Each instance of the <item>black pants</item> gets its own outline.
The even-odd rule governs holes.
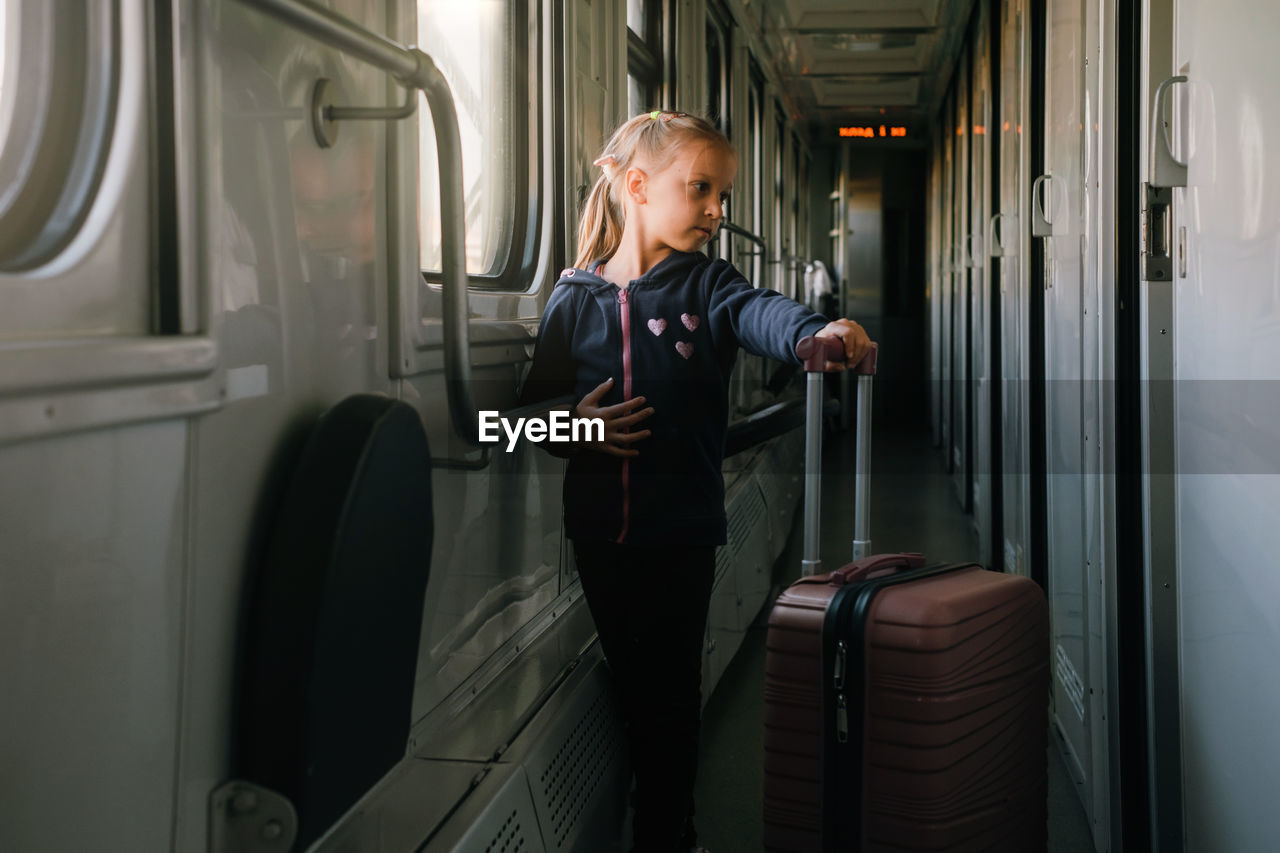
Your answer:
[[[683,853],[697,842],[692,822],[700,720],[702,648],[715,566],[715,547],[645,547],[575,539],[574,548],[583,589],[607,660],[619,685],[636,785],[635,811],[633,825],[637,853]]]

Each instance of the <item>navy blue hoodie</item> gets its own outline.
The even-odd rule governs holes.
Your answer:
[[[615,380],[600,404],[605,407],[641,395],[655,412],[633,429],[651,429],[651,436],[632,445],[640,455],[624,459],[591,450],[570,455],[563,491],[566,531],[569,538],[607,540],[640,545],[718,545],[726,543],[726,521],[721,466],[727,425],[729,380],[739,345],[754,354],[798,365],[794,344],[828,324],[826,318],[770,289],[756,289],[729,263],[697,253],[674,252],[623,290],[587,270],[564,270],[544,311],[533,361],[520,398],[525,404],[570,394],[579,400],[610,376]],[[557,445],[543,444],[554,453]]]

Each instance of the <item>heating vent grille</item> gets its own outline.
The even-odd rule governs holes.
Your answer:
[[[485,848],[485,853],[528,853],[530,848],[522,831],[522,825],[518,819],[517,810],[513,809],[501,828],[496,833],[493,839]]]
[[[596,789],[604,778],[620,748],[617,728],[611,724],[608,695],[602,692],[561,744],[555,756],[540,778],[544,797],[550,811],[550,823],[556,849],[562,848]]]
[[[745,486],[730,512],[728,537],[735,556],[740,553],[764,519],[765,506],[759,488],[753,482]]]
[[[729,547],[722,547],[717,548],[716,559],[716,570],[714,583],[718,584],[725,575],[733,566],[733,553]]]

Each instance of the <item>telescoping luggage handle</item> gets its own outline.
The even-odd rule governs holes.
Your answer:
[[[823,375],[826,362],[844,361],[844,344],[839,338],[809,336],[797,342],[796,354],[802,361],[807,374],[804,550],[802,562],[802,574],[815,575],[822,572],[819,543],[819,513],[822,434]],[[878,345],[873,342],[871,351],[853,370],[857,375],[856,446],[855,465],[855,516],[852,558],[854,563],[870,554],[869,511],[872,381],[876,370]]]

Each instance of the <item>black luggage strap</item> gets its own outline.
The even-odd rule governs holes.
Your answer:
[[[866,620],[874,597],[885,588],[969,568],[982,568],[978,563],[964,562],[932,565],[881,577],[859,579],[849,583],[836,582],[840,587],[831,599],[824,620],[822,653],[823,703],[823,742],[831,744],[831,750],[824,753],[822,827],[823,851],[862,850],[865,800],[863,773],[867,671],[865,641]]]

